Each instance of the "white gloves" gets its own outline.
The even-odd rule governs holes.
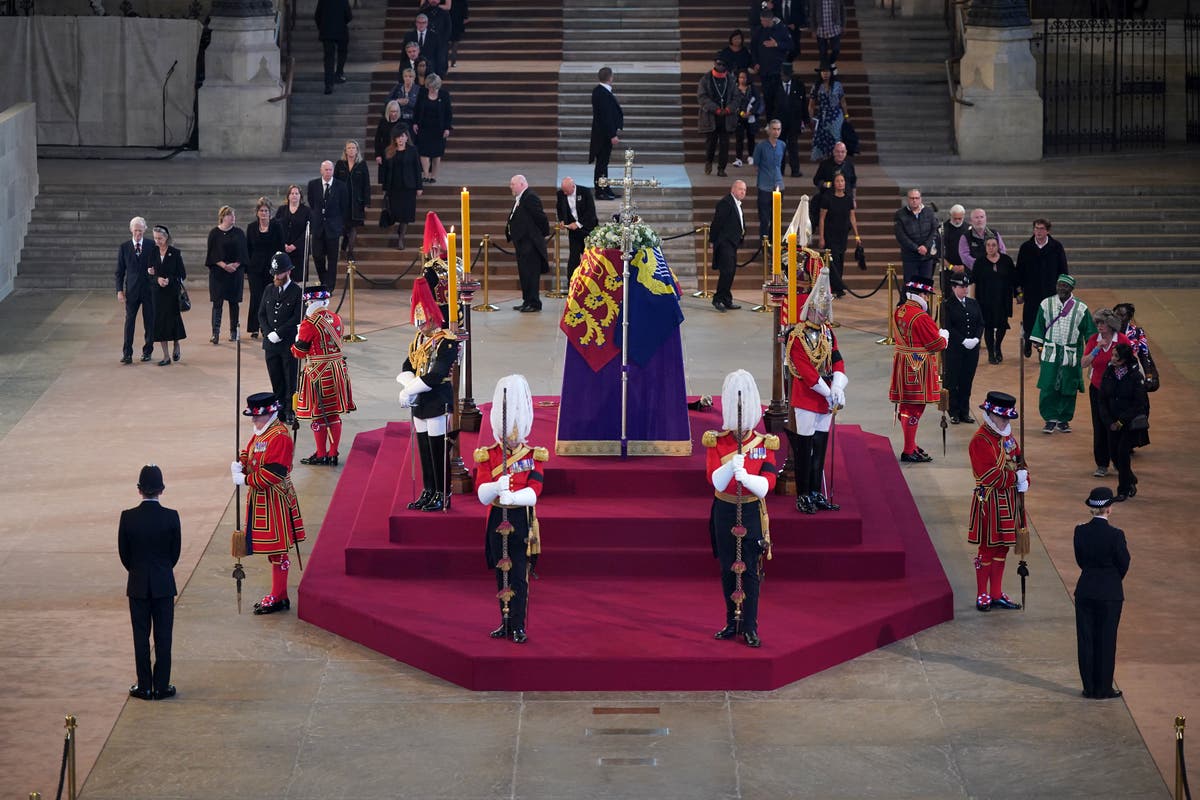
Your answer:
[[[1017,477],[1017,492],[1022,493],[1027,492],[1029,487],[1028,476],[1028,471],[1025,469],[1018,469],[1016,473]]]
[[[536,504],[537,496],[533,489],[529,487],[514,492],[510,490],[510,475],[502,475],[497,481],[481,484],[477,490],[477,496],[481,504],[489,505],[498,499],[501,505],[508,506],[532,506]]]
[[[718,491],[724,491],[732,479],[735,468],[733,462],[733,458],[737,458],[736,454],[735,456],[712,472],[711,477],[714,488]]]
[[[414,373],[407,371],[403,371],[397,375],[396,380],[399,383],[403,386],[407,386],[415,377]]]
[[[239,461],[235,461],[230,464],[232,482],[236,485],[241,486],[245,485],[245,477],[242,465]]]
[[[848,377],[842,372],[834,372],[832,379],[830,401],[831,411],[837,408],[844,408],[846,403],[845,388],[848,384]]]
[[[745,460],[745,455],[740,453],[736,453],[731,456],[730,463],[734,470],[744,468]]]
[[[769,484],[765,477],[748,473],[744,468],[734,470],[733,477],[743,485],[748,490],[760,499],[765,497]]]
[[[945,329],[939,329],[939,334],[948,344],[949,338],[949,331]]]
[[[828,400],[831,396],[832,392],[829,386],[825,384],[824,380],[819,378],[810,388]]]
[[[277,344],[281,342],[281,338],[276,331],[272,331],[267,334],[268,339],[272,344]]]
[[[526,487],[515,492],[507,491],[500,492],[499,499],[501,505],[508,506],[528,507],[536,505],[537,496],[534,490],[530,487]]]
[[[497,499],[501,495],[502,489],[499,481],[493,481],[480,484],[477,489],[477,496],[481,504],[485,505],[489,505]]]
[[[972,338],[968,338],[963,340],[963,345],[967,350],[971,350],[975,349],[979,345],[980,340],[977,336]]]
[[[410,407],[415,405],[415,401],[416,395],[430,391],[431,387],[422,380],[414,377],[399,394],[399,402],[402,407]]]

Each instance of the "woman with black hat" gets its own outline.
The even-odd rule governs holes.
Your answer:
[[[158,366],[166,366],[181,359],[180,341],[186,338],[186,330],[182,319],[180,297],[186,275],[186,270],[179,250],[170,244],[171,239],[169,229],[162,225],[154,225],[153,235],[156,246],[150,252],[150,265],[153,269],[156,283],[155,292],[155,313],[154,340],[160,344],[163,358],[158,362]],[[173,355],[168,353],[168,342],[173,342]]]
[[[842,84],[834,78],[835,72],[829,63],[824,61],[815,69],[820,77],[819,82],[813,87],[809,103],[809,113],[814,122],[813,143],[811,153],[811,161],[821,161],[831,156],[834,146],[842,137],[843,121],[850,118]]]
[[[1117,631],[1124,599],[1122,583],[1130,564],[1130,557],[1123,531],[1111,525],[1108,520],[1114,498],[1112,490],[1106,487],[1096,487],[1085,502],[1093,517],[1089,522],[1075,527],[1074,535],[1074,554],[1081,573],[1075,589],[1078,659],[1084,698],[1109,699],[1121,696],[1122,692],[1113,687]]]

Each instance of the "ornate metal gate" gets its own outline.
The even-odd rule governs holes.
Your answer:
[[[1165,20],[1045,19],[1039,42],[1042,78],[1044,153],[1049,154],[1093,152],[1164,146],[1166,138]]]

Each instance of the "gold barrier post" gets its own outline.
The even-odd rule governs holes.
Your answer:
[[[74,715],[66,715],[65,720],[67,747],[67,784],[69,800],[76,800],[77,794],[76,751],[75,738],[75,733],[78,721]]]
[[[40,793],[35,791],[29,794],[29,800],[41,800],[42,796]]]
[[[713,295],[708,288],[709,256],[709,245],[710,225],[706,223],[697,228],[697,232],[702,233],[702,258],[701,281],[699,290],[691,295],[696,298],[711,298]]]
[[[483,292],[483,302],[472,307],[473,311],[486,312],[494,312],[499,311],[499,307],[489,302],[489,282],[490,262],[489,258],[490,234],[483,234],[482,239],[483,265],[483,278],[482,282]]]
[[[894,331],[894,311],[896,304],[894,295],[895,289],[895,267],[893,263],[888,263],[886,267],[886,277],[885,281],[888,289],[887,326],[888,331],[887,336],[876,341],[876,344],[891,346],[895,344]]]
[[[764,288],[771,280],[771,249],[770,242],[767,236],[762,236],[763,265],[763,282]],[[762,291],[762,297],[761,304],[749,309],[753,312],[758,313],[771,313],[773,310],[770,304],[767,290],[765,287]]]
[[[568,229],[560,222],[555,224],[554,257],[555,261],[554,266],[554,277],[552,289],[544,293],[547,297],[556,298],[560,298],[565,297],[567,293],[562,290],[561,271],[561,239],[563,231]]]
[[[349,260],[346,271],[346,276],[349,298],[349,304],[350,326],[349,333],[343,335],[343,341],[353,343],[365,342],[368,338],[356,334],[356,328],[355,291],[354,277],[357,272],[354,260]]]
[[[1184,800],[1187,795],[1185,788],[1187,784],[1183,761],[1180,757],[1184,746],[1185,717],[1178,715],[1174,720],[1176,744],[1175,779],[1174,796],[1175,800]]]

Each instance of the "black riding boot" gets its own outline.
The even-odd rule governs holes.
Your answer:
[[[430,449],[430,438],[427,433],[417,432],[415,446],[417,447],[420,459],[423,491],[417,499],[407,505],[408,510],[419,510],[425,507],[433,497],[436,491],[435,485],[432,481],[433,472],[432,457]]]
[[[446,460],[447,450],[446,445],[447,439],[446,435],[428,437],[429,447],[431,454],[432,485],[434,489],[434,494],[421,510],[429,512],[439,511],[449,507],[449,494],[446,487],[447,472],[447,464]]]
[[[829,436],[828,432],[816,431],[812,439],[813,443],[812,448],[813,452],[810,473],[810,497],[812,504],[816,510],[837,510],[841,507],[833,503],[825,496],[823,481]]]
[[[796,507],[799,512],[810,514],[815,512],[808,494],[808,488],[810,481],[813,444],[813,436],[803,436],[789,432],[789,437],[791,445],[796,487]]]

